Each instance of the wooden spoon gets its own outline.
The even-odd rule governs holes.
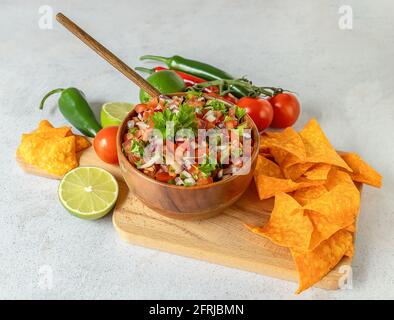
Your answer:
[[[161,93],[136,72],[117,57],[110,51],[88,34],[72,21],[61,13],[58,13],[56,16],[57,21],[82,41],[104,59],[108,62],[115,68],[132,81],[139,87],[144,90],[152,97],[157,97]]]

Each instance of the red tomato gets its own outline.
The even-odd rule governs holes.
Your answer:
[[[271,105],[267,100],[259,98],[243,97],[238,101],[237,105],[240,107],[245,108],[248,114],[252,119],[256,125],[259,131],[260,132],[269,127],[272,121],[273,117],[273,109]]]
[[[94,149],[99,158],[105,162],[112,164],[117,164],[118,162],[117,152],[116,145],[116,138],[117,134],[118,126],[110,126],[104,128],[99,131],[94,139],[93,143]]]
[[[292,94],[286,93],[280,93],[269,99],[274,111],[274,115],[273,120],[270,127],[279,128],[285,128],[293,125],[297,120],[299,116],[300,112],[300,106],[299,102],[296,97]]]
[[[168,173],[164,172],[158,172],[157,174],[156,172],[155,178],[156,180],[164,182],[167,182],[175,178]]]

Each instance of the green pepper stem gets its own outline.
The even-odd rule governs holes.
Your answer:
[[[140,60],[150,60],[159,61],[164,63],[169,67],[171,63],[172,58],[159,56],[153,55],[145,55],[140,57]]]
[[[47,93],[43,98],[40,103],[39,109],[42,110],[46,100],[48,97],[56,93],[62,92],[65,89],[61,88],[56,88],[58,89],[55,89]]]
[[[219,80],[215,80],[201,83],[195,84],[192,88],[196,90],[201,90],[207,87],[214,86],[219,86],[220,95],[222,96],[232,91],[232,87],[236,86],[244,89],[248,92],[248,96],[253,97],[257,97],[261,95],[264,96],[271,97],[279,93],[282,93],[284,90],[280,88],[270,87],[261,87],[253,85],[251,82],[245,79],[241,78],[242,79],[227,80],[229,79],[223,80],[224,79]]]
[[[143,67],[135,67],[134,69],[138,71],[144,72],[145,73],[152,74],[154,73],[154,69],[151,69]]]

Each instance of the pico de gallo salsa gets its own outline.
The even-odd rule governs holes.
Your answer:
[[[235,105],[231,105],[221,100],[205,96],[199,92],[190,92],[182,96],[176,96],[170,97],[162,96],[152,99],[147,103],[135,105],[135,115],[127,123],[127,130],[123,138],[122,150],[131,164],[147,175],[159,181],[186,187],[209,184],[232,176],[242,168],[250,156],[252,142],[251,129],[245,118],[246,110]],[[201,132],[209,132],[203,136]],[[156,139],[159,132],[160,139]]]

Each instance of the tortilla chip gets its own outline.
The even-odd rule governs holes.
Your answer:
[[[310,180],[326,180],[329,172],[330,172],[331,168],[331,164],[319,163],[317,164],[316,164],[304,173],[303,175]]]
[[[306,157],[306,153],[305,149],[304,144],[299,134],[293,129],[293,128],[289,127],[281,132],[266,132],[261,138],[260,146],[267,148],[273,148],[272,147],[280,149],[296,157],[300,161],[305,161]]]
[[[352,179],[355,181],[363,183],[380,188],[382,185],[382,176],[374,169],[361,158],[358,154],[354,153],[346,153],[341,155],[342,158],[353,171],[351,175]]]
[[[328,192],[328,191],[324,185],[322,184],[323,185],[312,186],[305,188],[300,189],[295,191],[293,194],[294,199],[303,206],[313,199],[316,199]]]
[[[32,133],[29,135],[34,135],[37,137],[45,139],[50,139],[54,137],[64,137],[68,136],[73,135],[70,127],[61,127],[57,128],[47,128],[43,130],[42,129],[38,131]]]
[[[353,237],[351,233],[345,230],[340,230],[331,237],[322,243],[313,251],[302,251],[292,248],[290,249],[299,275],[299,287],[296,293],[298,294],[312,286],[320,280],[332,269],[337,265],[344,255],[348,255],[352,254],[353,246]]]
[[[311,119],[306,125],[299,133],[305,146],[306,153],[306,157],[308,162],[331,164],[345,169],[351,172],[351,169],[346,163],[338,154],[329,141],[322,130],[316,119]]]
[[[346,230],[350,232],[355,233],[357,231],[356,222],[356,220],[354,223],[346,227],[345,230]]]
[[[47,141],[42,148],[41,152],[41,156],[35,165],[42,168],[48,172],[57,175],[61,176],[78,166],[78,162],[76,158],[76,147],[75,136],[71,136],[58,140],[56,143]]]
[[[285,151],[279,148],[274,147],[270,147],[269,150],[273,157],[276,163],[280,166],[281,166],[283,162],[286,158],[288,156],[288,152]]]
[[[47,120],[43,119],[45,120],[40,121],[38,128],[33,132],[37,132],[46,131],[47,129],[51,129],[54,128],[51,123]]]
[[[25,162],[35,166],[55,175],[61,176],[79,165],[76,156],[76,150],[82,150],[90,145],[89,141],[85,138],[81,136],[74,136],[71,130],[71,128],[66,126],[58,128],[54,128],[48,120],[42,120],[39,124],[37,129],[31,133],[22,135],[21,143],[17,150],[17,156],[23,159]]]
[[[281,170],[279,166],[272,161],[267,159],[261,155],[259,155],[257,161],[255,172],[254,171],[255,176],[258,175],[263,175],[271,177],[282,178],[283,178],[283,175]]]
[[[282,179],[268,176],[264,175],[255,175],[254,177],[258,192],[259,196],[261,200],[270,198],[281,192],[286,192],[284,193],[292,192],[299,189],[317,185],[325,183],[321,181],[317,181],[305,182],[307,181],[299,182],[295,182],[290,179]]]
[[[275,197],[275,204],[269,222],[263,226],[259,227],[249,227],[252,232],[268,238],[273,242],[281,246],[296,248],[300,250],[306,250],[309,246],[311,235],[313,231],[313,226],[307,215],[304,215],[304,211],[300,205],[290,196],[284,193],[278,193]]]
[[[79,152],[89,147],[90,146],[90,142],[84,137],[79,135],[75,135],[76,147],[76,152]]]
[[[335,172],[338,183],[330,190],[319,197],[311,200],[306,203],[303,208],[306,210],[314,226],[314,231],[312,237],[310,250],[312,250],[322,242],[330,237],[338,231],[354,224],[359,211],[360,197],[359,191],[352,182],[349,175],[345,172],[339,170]]]
[[[300,178],[304,173],[308,171],[308,169],[315,165],[316,164],[312,163],[307,162],[305,163],[297,163],[290,166],[284,167],[283,170],[284,175],[286,178],[294,180],[294,181]]]

